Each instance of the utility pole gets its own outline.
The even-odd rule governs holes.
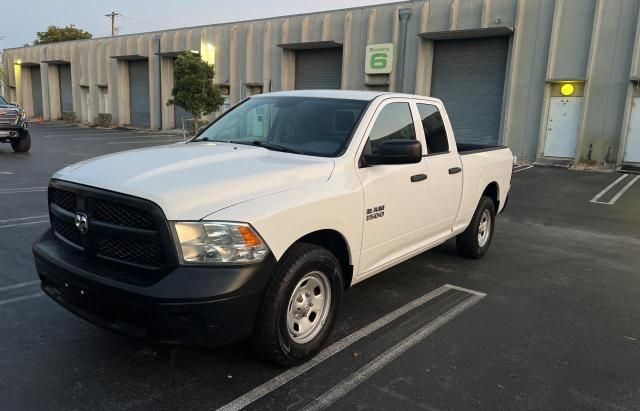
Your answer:
[[[105,17],[111,18],[111,36],[115,36],[116,32],[116,27],[115,23],[116,21],[116,17],[120,15],[119,13],[113,11],[109,14],[105,14]]]

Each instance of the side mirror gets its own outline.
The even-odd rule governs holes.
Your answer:
[[[373,165],[394,164],[412,164],[419,163],[422,159],[422,146],[420,142],[416,140],[398,139],[393,140],[389,140],[382,143],[377,154],[364,155],[365,166]]]
[[[12,105],[16,107],[19,107],[19,104],[16,102],[12,102],[8,104]]]

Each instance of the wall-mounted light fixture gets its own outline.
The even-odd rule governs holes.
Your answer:
[[[562,96],[568,97],[573,95],[575,91],[575,86],[571,83],[566,83],[562,85],[560,89],[560,94],[561,92]]]

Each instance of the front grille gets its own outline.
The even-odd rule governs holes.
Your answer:
[[[74,213],[76,212],[76,207],[77,199],[75,193],[55,188],[50,188],[49,193],[50,203],[56,204],[58,206],[67,211]]]
[[[155,244],[111,237],[101,233],[96,234],[96,248],[99,256],[135,264],[150,266],[157,266],[161,264],[163,260],[163,253],[161,247]]]
[[[13,125],[17,122],[19,114],[17,110],[11,109],[0,109],[0,123]]]
[[[124,205],[116,204],[107,201],[99,200],[92,200],[92,217],[96,220],[114,225],[146,229],[154,229],[155,224],[152,215],[145,211]]]
[[[65,239],[78,246],[81,246],[82,242],[80,233],[73,223],[70,223],[52,215],[51,217],[52,225],[56,233]]]
[[[163,213],[157,205],[146,200],[74,184],[52,180],[49,190],[50,219],[55,235],[80,250],[88,257],[103,261],[108,265],[117,264],[121,271],[130,272],[129,281],[137,284],[146,271],[148,275],[145,280],[156,278],[177,265],[173,242]],[[86,214],[89,227],[85,233],[81,233],[74,220],[79,213]]]

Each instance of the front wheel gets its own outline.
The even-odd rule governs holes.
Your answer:
[[[11,143],[12,149],[17,153],[29,152],[31,145],[31,139],[29,134],[26,135],[19,140]]]
[[[321,348],[331,331],[343,295],[343,282],[340,264],[334,255],[326,249],[312,244],[299,243],[292,246],[279,263],[273,276],[267,286],[260,311],[257,317],[252,340],[254,348],[263,358],[280,365],[289,366],[299,364],[314,356]]]
[[[456,237],[456,243],[458,251],[463,257],[476,259],[481,257],[488,251],[493,235],[496,211],[494,203],[492,199],[486,196],[482,196],[469,225],[465,231]]]

